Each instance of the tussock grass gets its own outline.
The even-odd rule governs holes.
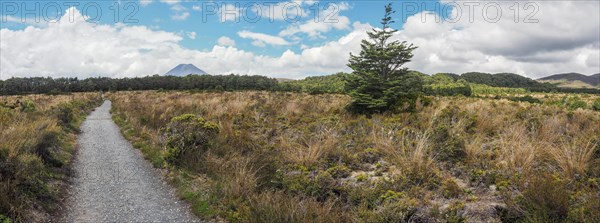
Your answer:
[[[14,96],[0,98],[0,219],[6,217],[18,222],[36,222],[49,221],[52,213],[59,209],[58,198],[64,190],[65,181],[73,151],[78,126],[89,111],[100,103],[100,99],[96,93],[51,96],[45,95]]]
[[[557,147],[550,147],[547,151],[566,176],[571,177],[578,175],[585,175],[587,172],[597,148],[598,136],[596,135],[577,135],[577,139],[571,140],[562,139]]]
[[[350,100],[348,96],[328,94],[315,95],[275,92],[235,92],[213,93],[155,92],[117,92],[111,96],[114,108],[113,116],[126,135],[157,165],[168,169],[183,198],[191,202],[199,216],[235,222],[374,222],[419,220],[444,222],[457,220],[490,221],[510,220],[521,221],[540,219],[590,221],[596,203],[588,201],[597,196],[599,172],[600,112],[551,105],[545,102],[564,96],[556,95],[545,96],[535,95],[543,104],[487,98],[441,97],[419,100],[414,113],[377,114],[370,117],[348,114],[345,109]],[[163,158],[167,147],[164,128],[170,124],[170,119],[183,114],[193,114],[217,125],[220,131],[209,148],[199,150],[182,160],[182,165],[167,165]],[[535,187],[554,193],[559,190],[572,195],[573,199],[536,192]],[[597,96],[580,96],[586,101],[593,101]]]

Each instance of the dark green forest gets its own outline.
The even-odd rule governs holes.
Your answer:
[[[48,77],[12,78],[5,80],[0,80],[0,95],[35,94],[57,94],[75,92],[109,91],[146,90],[189,90],[212,91],[257,90],[300,92],[313,94],[332,93],[339,93],[344,94],[345,79],[346,73],[337,73],[332,75],[310,77],[300,80],[288,81],[279,83],[276,79],[263,76],[231,75],[190,75],[185,77],[163,76],[158,75],[143,77],[114,79],[105,77],[97,77],[84,79],[72,78],[52,78]],[[423,79],[425,94],[434,95],[463,95],[467,96],[471,94],[469,84],[481,84],[496,87],[523,88],[531,92],[551,92],[600,94],[600,89],[580,88],[560,88],[552,84],[539,82],[516,74],[505,73],[495,74],[472,72],[459,75],[450,73],[441,73],[429,75],[415,71],[410,71]]]
[[[219,91],[242,90],[274,90],[278,88],[278,83],[276,79],[263,76],[221,75],[189,75],[184,77],[166,76],[161,76],[156,75],[144,77],[115,79],[104,77],[98,77],[85,79],[81,80],[76,78],[58,78],[54,79],[49,77],[17,78],[8,79],[4,81],[0,81],[0,95],[28,94],[32,93],[41,94],[55,94],[75,92],[108,91],[147,90],[214,90]]]

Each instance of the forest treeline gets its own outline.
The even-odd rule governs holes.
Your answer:
[[[446,96],[459,95],[469,96],[476,93],[485,94],[519,93],[534,92],[584,93],[596,94],[600,94],[600,89],[584,88],[562,88],[550,83],[542,83],[517,74],[507,73],[494,74],[475,72],[470,72],[462,74],[444,73],[439,73],[430,75],[415,71],[409,71],[414,75],[419,76],[423,79],[424,89],[424,93],[430,95],[442,95]],[[347,73],[339,73],[326,76],[311,77],[301,80],[291,81],[280,83],[279,89],[289,91],[294,91],[314,94],[327,93],[344,93],[344,86]]]
[[[144,77],[114,79],[105,77],[97,77],[84,79],[72,78],[58,78],[54,79],[49,77],[15,78],[8,79],[4,81],[0,80],[0,95],[9,95],[34,93],[39,94],[57,94],[75,92],[108,91],[149,90],[214,90],[218,91],[241,90],[270,90],[277,89],[278,83],[276,79],[263,76],[231,75],[190,75],[183,77],[153,75]]]
[[[84,79],[72,78],[33,77],[29,78],[12,78],[5,80],[0,80],[0,95],[35,94],[57,94],[75,92],[140,90],[197,90],[220,91],[245,90],[261,90],[299,92],[315,94],[328,93],[344,93],[345,79],[348,73],[337,73],[332,75],[310,77],[300,80],[288,81],[279,83],[276,79],[263,76],[231,75],[192,75],[181,77],[156,75],[152,76],[131,78],[121,78],[117,79],[105,77],[97,77]],[[600,94],[600,89],[584,88],[561,88],[549,83],[543,83],[515,74],[507,73],[493,74],[473,72],[461,74],[441,73],[429,75],[414,71],[410,71],[423,79],[425,94],[438,95],[471,95],[473,91],[480,91],[483,86],[520,89],[532,92],[590,93],[595,94]],[[493,93],[492,89],[483,90]]]

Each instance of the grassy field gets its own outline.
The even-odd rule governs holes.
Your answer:
[[[10,96],[0,98],[0,152],[0,222],[10,222],[9,218],[17,221],[30,222],[36,222],[47,221],[52,213],[56,213],[60,204],[60,197],[65,190],[65,181],[68,174],[70,161],[75,148],[76,134],[80,123],[88,112],[99,104],[101,100],[97,93],[79,93],[79,94],[51,96],[46,95]]]
[[[599,96],[550,94],[514,95],[466,97],[430,97],[420,100],[415,113],[383,114],[370,117],[349,114],[345,109],[350,100],[348,96],[331,94],[315,95],[292,93],[249,92],[199,93],[142,91],[113,93],[108,96],[113,102],[113,118],[121,127],[123,133],[155,166],[167,169],[169,177],[181,197],[191,203],[194,213],[205,219],[217,219],[235,222],[459,222],[467,221],[482,222],[518,221],[525,222],[589,222],[599,218],[600,200],[600,113],[592,109]]]

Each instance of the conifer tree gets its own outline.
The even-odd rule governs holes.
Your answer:
[[[349,107],[350,110],[357,113],[377,113],[392,110],[406,110],[412,108],[417,98],[422,91],[422,79],[416,75],[410,73],[403,65],[411,60],[413,56],[412,51],[418,48],[412,44],[407,44],[406,41],[390,41],[390,38],[398,31],[391,28],[394,21],[391,16],[395,13],[390,2],[385,8],[385,13],[381,23],[382,27],[368,32],[369,39],[364,40],[360,43],[362,49],[359,55],[350,54],[350,58],[348,66],[354,71],[346,80],[346,90],[353,99]]]

